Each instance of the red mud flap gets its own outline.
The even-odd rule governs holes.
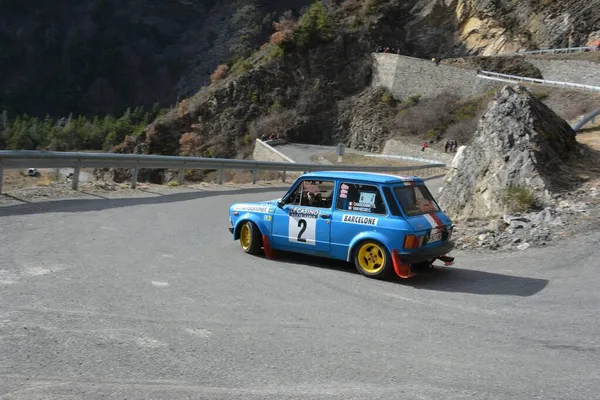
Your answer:
[[[454,264],[454,257],[445,256],[441,256],[437,258],[442,261],[443,261],[445,266],[450,266]]]
[[[277,256],[276,251],[271,248],[269,240],[267,236],[263,235],[262,234],[263,246],[265,254],[268,259],[273,259]]]
[[[413,270],[410,264],[402,264],[398,252],[394,248],[393,252],[392,257],[394,269],[397,276],[401,278],[407,279],[412,277],[416,275]]]

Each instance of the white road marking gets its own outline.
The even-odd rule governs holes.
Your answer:
[[[188,328],[184,330],[191,335],[197,336],[199,337],[208,338],[212,333],[209,331],[205,329],[197,328],[191,329],[193,328]]]
[[[151,281],[152,285],[159,287],[165,287],[170,285],[166,282],[156,281]]]
[[[0,284],[7,285],[17,284],[20,279],[19,276],[12,272],[7,270],[0,270]]]
[[[52,272],[50,269],[48,269],[41,267],[33,267],[25,270],[25,273],[29,275],[35,276],[39,276],[48,274]]]
[[[150,338],[146,337],[140,337],[135,339],[136,344],[141,347],[152,348],[157,348],[161,347],[166,346],[166,344],[155,339]]]

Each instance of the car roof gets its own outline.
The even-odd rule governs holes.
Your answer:
[[[341,171],[316,171],[314,172],[310,172],[302,175],[301,178],[336,179],[359,180],[377,183],[389,184],[400,183],[408,181],[413,181],[417,183],[424,181],[416,176],[409,176],[388,174],[371,172]]]

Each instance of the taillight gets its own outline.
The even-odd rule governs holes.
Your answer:
[[[452,226],[447,229],[447,240],[450,240],[452,236],[453,230],[453,226]]]
[[[414,249],[418,248],[422,245],[423,239],[422,235],[421,237],[413,235],[406,235],[404,241],[404,248],[407,249]]]

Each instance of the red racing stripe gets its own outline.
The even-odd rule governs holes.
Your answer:
[[[429,215],[433,218],[438,225],[438,227],[440,227],[444,226],[444,224],[438,216],[434,213],[430,213]]]

